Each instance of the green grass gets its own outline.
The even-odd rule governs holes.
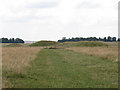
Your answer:
[[[104,46],[109,46],[109,45],[103,42],[97,41],[81,41],[77,42],[65,42],[60,44],[67,47],[91,47]]]
[[[114,46],[114,47],[118,46],[118,42],[104,42],[110,46]]]
[[[14,88],[117,88],[118,83],[117,80],[118,74],[118,70],[117,63],[91,55],[87,55],[79,53],[74,52],[69,50],[59,49],[43,49],[38,53],[38,57],[32,62],[31,63],[31,67],[27,68],[26,69],[26,73],[20,74],[21,73],[9,72],[4,72],[2,76],[7,77]]]
[[[22,43],[3,43],[3,45],[1,46],[6,47],[24,47],[28,46],[28,44]]]
[[[57,42],[53,41],[40,41],[33,43],[28,46],[49,46],[59,44]]]

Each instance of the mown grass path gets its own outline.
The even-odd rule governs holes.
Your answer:
[[[117,73],[117,64],[116,62],[112,62],[108,60],[104,60],[98,57],[87,55],[75,52],[69,50],[59,49],[43,49],[38,53],[38,57],[31,63],[31,67],[28,68],[26,72],[26,73],[19,75],[14,76],[14,78],[8,77],[11,79],[9,79],[13,85],[13,87],[19,88],[90,88],[88,87],[96,88],[94,87],[100,88],[98,87],[106,88],[110,87],[111,88],[117,88]]]

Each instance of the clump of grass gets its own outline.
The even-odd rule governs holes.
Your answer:
[[[109,45],[103,42],[97,41],[81,41],[79,42],[67,42],[63,43],[63,46],[74,47],[92,47],[103,46],[107,46]]]
[[[47,46],[56,45],[58,43],[54,41],[39,41],[34,43],[33,43],[30,45],[28,46]]]

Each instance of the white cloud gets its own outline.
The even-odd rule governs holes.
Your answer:
[[[51,8],[59,6],[58,5],[58,3],[54,2],[40,2],[42,3],[37,3],[33,4],[33,2],[31,5],[25,6],[28,8]]]
[[[78,37],[82,36],[84,37],[91,36],[102,37],[110,35],[111,36],[116,36],[117,38],[118,33],[118,29],[117,24],[118,18],[117,9],[118,0],[1,0],[0,3],[0,28],[3,32],[2,37],[9,37],[7,38],[14,37],[19,37],[24,39],[25,40],[44,40],[42,39],[51,40],[57,40],[65,36],[69,38],[70,37]]]
[[[98,4],[94,4],[90,2],[86,1],[88,2],[83,2],[78,5],[77,8],[93,8],[94,9],[100,7],[100,5]]]

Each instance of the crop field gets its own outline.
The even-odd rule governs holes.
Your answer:
[[[106,43],[102,42],[78,42],[52,43],[49,47],[49,43],[43,43],[48,46],[42,46],[43,42],[40,42],[40,46],[39,47],[39,43],[30,45],[18,44],[4,44],[2,50],[2,69],[3,67],[2,74],[2,87],[5,88],[117,88],[118,86],[118,46],[117,42]]]

